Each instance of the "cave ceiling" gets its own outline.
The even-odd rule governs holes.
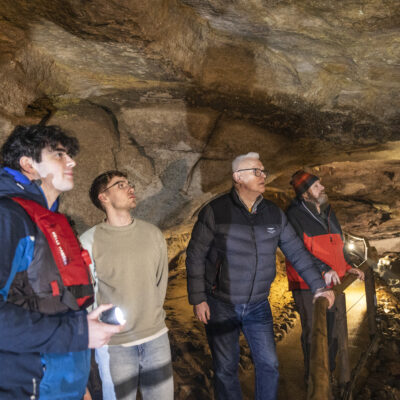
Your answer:
[[[232,1],[180,0],[154,0],[150,2],[131,0],[14,0],[0,2],[0,138],[4,138],[16,124],[45,122],[60,125],[78,137],[82,147],[74,192],[65,196],[64,209],[74,217],[80,230],[94,223],[100,216],[90,205],[86,194],[92,178],[106,169],[117,168],[126,170],[137,183],[140,202],[136,213],[164,227],[188,222],[203,203],[230,187],[230,160],[239,153],[258,150],[269,173],[266,195],[284,206],[292,195],[289,184],[290,176],[297,168],[306,167],[320,175],[346,229],[369,238],[384,252],[386,247],[395,250],[400,233],[399,195],[400,153],[400,3],[396,0],[242,0]]]

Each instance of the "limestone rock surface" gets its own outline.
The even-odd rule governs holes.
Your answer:
[[[397,246],[400,229],[398,215],[400,123],[400,3],[395,0],[342,1],[314,0],[238,0],[229,2],[217,0],[156,0],[152,2],[117,0],[16,0],[0,3],[0,142],[18,123],[57,123],[79,138],[82,149],[78,159],[75,190],[64,196],[63,208],[76,220],[79,232],[102,218],[90,204],[86,193],[93,177],[107,169],[123,168],[136,183],[139,200],[137,214],[165,228],[190,223],[202,204],[231,186],[230,160],[239,153],[258,150],[269,172],[267,196],[286,206],[292,195],[288,183],[292,172],[301,167],[309,167],[323,178],[332,201],[345,228],[374,241],[382,251]]]
[[[400,13],[399,0],[69,0],[2,0],[0,6],[0,145],[17,124],[57,124],[80,140],[81,150],[77,158],[74,190],[62,195],[62,210],[71,216],[79,233],[101,220],[104,215],[89,202],[88,191],[94,177],[110,168],[124,170],[135,183],[138,204],[134,214],[163,228],[168,243],[170,270],[166,308],[171,336],[177,399],[211,398],[212,382],[211,358],[202,326],[192,317],[185,286],[184,254],[197,213],[205,203],[231,187],[231,161],[236,155],[252,151],[259,152],[268,174],[265,196],[285,208],[294,196],[289,179],[297,169],[304,168],[320,176],[344,230],[367,239],[381,255],[388,254],[395,259],[400,251]],[[276,340],[293,326],[293,311],[286,285],[283,258],[279,253],[277,278],[271,294]],[[371,377],[381,381],[366,386],[361,398],[391,398],[398,395],[399,364],[381,354]],[[242,345],[240,368],[245,373],[251,365],[249,349]],[[395,356],[400,345],[397,334]]]

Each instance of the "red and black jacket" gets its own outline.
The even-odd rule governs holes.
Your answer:
[[[320,215],[312,204],[303,201],[296,198],[292,203],[287,212],[288,219],[297,233],[302,239],[305,246],[314,258],[315,264],[320,270],[322,274],[332,269],[336,271],[341,279],[351,267],[346,260],[343,251],[344,244],[342,230],[330,205],[323,211],[324,215]],[[289,283],[289,290],[304,289],[310,289],[304,281],[298,274],[288,260],[286,260],[287,275]]]

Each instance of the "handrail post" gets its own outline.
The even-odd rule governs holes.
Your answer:
[[[328,345],[327,332],[326,313],[328,305],[328,300],[323,297],[318,297],[314,305],[312,334],[311,345],[310,370],[309,383],[307,394],[307,400],[331,399],[331,392],[329,375],[330,373],[328,355]],[[353,274],[348,274],[342,279],[342,283],[336,286],[332,289],[335,293],[336,297],[340,296],[347,287],[358,278]],[[373,276],[369,261],[360,264],[359,268],[367,274],[371,273],[373,283]],[[371,279],[368,277],[368,292],[371,293],[370,287],[375,288],[371,286]],[[374,299],[372,299],[372,303],[375,307]],[[347,361],[342,360],[348,364],[348,356]]]
[[[330,394],[329,367],[328,354],[327,326],[326,319],[326,312],[328,305],[328,300],[323,297],[318,297],[315,302],[313,313],[313,323],[311,345],[310,368],[308,392],[307,393],[307,400],[313,400],[330,399]]]
[[[377,314],[376,307],[376,300],[375,283],[373,271],[372,266],[373,261],[368,260],[369,268],[365,272],[365,286],[366,300],[368,321],[369,333],[371,339],[376,335],[377,331],[376,314]]]
[[[336,324],[337,322],[338,347],[337,362],[339,371],[339,375],[338,379],[341,390],[343,390],[348,382],[350,382],[351,376],[351,372],[349,359],[348,340],[348,329],[346,307],[346,297],[344,293],[341,294],[336,297],[336,304],[339,304],[337,311]]]

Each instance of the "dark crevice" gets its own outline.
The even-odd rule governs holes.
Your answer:
[[[169,271],[174,270],[179,267],[181,256],[186,253],[186,248],[180,251],[173,257],[169,263]]]
[[[339,144],[349,144],[356,145],[364,141],[370,144],[383,143],[389,140],[394,140],[399,136],[397,128],[394,124],[386,124],[373,115],[368,115],[361,110],[353,110],[351,115],[348,110],[338,109],[334,111],[324,111],[318,105],[304,101],[301,97],[294,96],[280,95],[269,96],[264,93],[254,91],[252,95],[236,92],[228,94],[222,89],[211,92],[205,89],[194,89],[185,96],[188,103],[202,107],[209,107],[215,110],[223,112],[230,118],[240,117],[261,128],[275,132],[289,138],[298,140],[303,137],[318,138],[324,141]],[[377,130],[382,134],[378,137],[374,134]]]
[[[53,104],[51,100],[46,96],[37,99],[26,107],[25,114],[26,117],[40,118],[39,125],[45,125],[57,110],[57,109]]]
[[[346,197],[341,196],[333,195],[335,196],[331,196],[333,200],[338,201],[351,202],[355,202],[364,204],[369,205],[375,208],[374,206],[374,202],[368,199],[362,198],[355,196],[344,196]]]
[[[140,145],[139,144],[133,136],[129,136],[129,139],[131,143],[134,147],[136,147],[140,154],[141,155],[145,158],[148,159],[152,167],[153,173],[155,173],[155,162],[153,158],[148,155],[147,154],[144,146]]]
[[[88,103],[96,107],[98,107],[105,111],[110,118],[112,122],[114,129],[114,134],[119,145],[120,145],[120,141],[121,135],[119,129],[119,125],[118,120],[113,111],[108,107],[101,104],[96,103],[92,101],[88,100]]]
[[[392,182],[395,175],[395,173],[390,171],[384,171],[383,174],[388,177]]]
[[[113,154],[115,167],[117,168],[117,164],[116,153],[120,150],[121,146],[121,133],[120,133],[118,120],[114,112],[108,107],[101,104],[95,103],[92,100],[87,102],[92,105],[100,108],[105,111],[110,118],[113,124],[114,129],[114,133],[118,144],[118,148],[116,152],[112,148]],[[153,173],[155,173],[155,163],[153,159],[146,153],[144,146],[139,145],[139,144],[133,136],[129,135],[128,137],[132,145],[137,148],[140,155],[149,160],[153,170]]]
[[[217,115],[217,116],[212,127],[211,128],[206,141],[200,154],[204,154],[204,153],[208,147],[214,135],[217,130],[224,113],[222,112]],[[207,159],[201,155],[198,159],[194,164],[190,170],[187,177],[186,182],[183,188],[182,192],[186,195],[187,193],[192,181],[194,172],[201,161]]]

